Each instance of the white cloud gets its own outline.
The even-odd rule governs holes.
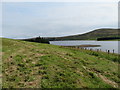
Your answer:
[[[64,36],[68,35],[79,34],[85,32],[87,32],[94,29],[104,27],[117,27],[118,18],[117,9],[117,3],[99,3],[93,2],[95,3],[61,3],[57,7],[55,2],[53,5],[49,6],[52,3],[43,4],[48,6],[45,8],[40,5],[36,6],[35,2],[33,5],[35,7],[31,7],[32,4],[28,3],[30,4],[24,3],[19,5],[17,4],[13,4],[14,7],[11,8],[14,10],[8,10],[8,8],[4,8],[8,6],[6,6],[3,8],[4,12],[3,11],[4,18],[3,22],[4,26],[4,32],[3,30],[4,36],[8,36],[13,38],[17,37],[18,38],[25,37],[42,36],[47,36],[45,37],[52,36]],[[21,6],[22,4],[22,8]]]
[[[1,0],[4,2],[119,2],[119,0]]]

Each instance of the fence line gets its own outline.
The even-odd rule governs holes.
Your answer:
[[[74,48],[78,49],[87,50],[100,52],[103,50],[100,49],[95,49],[95,50],[91,48],[82,47],[76,46],[64,46],[67,47]],[[114,55],[115,51],[114,49],[112,50],[111,51],[106,49],[106,53],[111,54],[109,53],[113,53]]]

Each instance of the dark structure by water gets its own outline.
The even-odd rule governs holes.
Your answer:
[[[43,43],[50,44],[49,41],[49,40],[39,36],[39,37],[27,39],[23,39],[21,40],[32,42]]]

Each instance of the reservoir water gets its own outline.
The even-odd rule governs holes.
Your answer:
[[[50,41],[50,44],[64,46],[69,46],[82,45],[102,45],[99,47],[87,47],[87,49],[92,49],[97,50],[95,49],[100,49],[105,52],[107,51],[105,50],[110,50],[111,53],[114,49],[115,54],[116,53],[119,53],[120,55],[119,47],[120,41],[94,41],[88,40],[90,41],[86,40],[83,41],[79,40],[73,40],[69,41]]]

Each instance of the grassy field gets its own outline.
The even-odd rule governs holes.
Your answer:
[[[63,47],[59,46],[44,44],[28,42],[9,39],[2,38],[2,42],[3,48],[1,54],[2,52],[2,66],[3,64],[2,70],[3,88],[117,88],[120,81],[120,79],[118,75],[118,68],[119,62],[118,55],[112,54],[107,54],[103,52],[98,52],[85,50],[81,50]]]

